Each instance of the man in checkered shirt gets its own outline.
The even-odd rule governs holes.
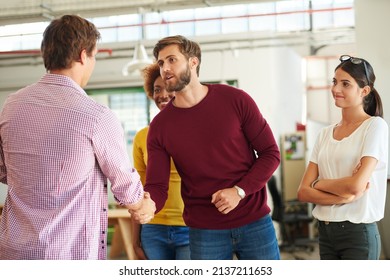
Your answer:
[[[143,215],[138,220],[142,223],[148,222],[154,216],[155,206],[143,189],[138,173],[131,165],[126,151],[123,130],[119,121],[111,110],[91,99],[82,88],[86,86],[95,66],[96,45],[101,36],[94,25],[80,16],[66,15],[58,19],[53,20],[44,32],[41,48],[43,60],[47,73],[36,83],[26,87],[10,95],[6,101],[0,117],[0,181],[9,186],[0,224],[0,259],[107,259],[106,242],[108,217],[107,180],[111,181],[111,189],[118,203]]]

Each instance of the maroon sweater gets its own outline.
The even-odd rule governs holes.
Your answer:
[[[277,144],[270,128],[266,121],[262,116],[254,100],[245,92],[230,86],[210,84],[207,96],[198,104],[190,108],[177,108],[171,103],[154,118],[150,125],[147,142],[148,152],[147,176],[145,190],[150,192],[152,198],[156,203],[157,211],[161,210],[167,198],[170,164],[170,156],[174,161],[177,169],[182,179],[182,195],[185,206],[183,216],[186,223],[190,227],[206,229],[226,229],[239,227],[257,220],[270,212],[267,202],[266,183],[280,163],[280,154]],[[211,202],[211,197],[214,192],[237,185],[246,191],[246,196],[233,211],[227,214],[221,214]]]

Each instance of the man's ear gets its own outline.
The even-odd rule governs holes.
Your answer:
[[[81,64],[85,64],[86,60],[88,56],[86,51],[87,50],[83,49],[80,54],[80,62]]]
[[[194,56],[195,57],[191,57],[190,60],[190,65],[191,67],[195,67],[196,68],[199,63],[199,59],[198,58]]]

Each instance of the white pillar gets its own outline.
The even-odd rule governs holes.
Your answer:
[[[373,67],[376,77],[375,87],[380,95],[383,103],[384,111],[384,117],[388,124],[390,124],[390,84],[389,80],[390,76],[390,38],[389,34],[390,18],[389,14],[390,8],[390,1],[386,0],[355,0],[356,40],[358,56],[366,59]],[[382,244],[382,252],[386,259],[390,259],[390,188],[388,188],[385,217],[379,224],[379,229],[381,234]]]

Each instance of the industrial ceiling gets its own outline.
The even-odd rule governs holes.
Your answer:
[[[285,0],[10,0],[0,0],[0,25],[47,21],[65,14],[76,14],[88,18],[113,15],[117,15],[137,13],[146,13],[154,11],[164,11],[200,7],[209,7],[225,5],[241,4],[284,1]],[[274,47],[284,45],[293,47],[298,46],[308,46],[311,50],[309,54],[316,54],[318,50],[326,46],[330,46],[340,44],[353,44],[355,39],[354,28],[343,28],[341,29],[332,29],[313,32],[309,30],[305,32],[292,32],[284,34],[243,34],[210,36],[199,39],[205,52],[206,51],[239,48]],[[0,68],[19,63],[25,64],[25,56],[32,57],[39,57],[39,50],[33,50],[28,53],[24,53],[24,51],[4,52],[0,52]],[[128,44],[123,43],[109,46],[115,50],[114,54],[107,57],[108,59],[112,59],[120,57],[130,57],[134,54]],[[145,46],[149,48],[155,43],[153,40],[152,45],[148,45],[149,42],[144,42]]]
[[[209,7],[225,5],[266,2],[276,2],[277,0],[210,0],[11,0],[0,0],[0,25],[23,23],[50,20],[64,14],[77,14],[84,17],[95,17],[113,15],[128,14],[141,12],[162,11],[191,8],[200,7]]]

